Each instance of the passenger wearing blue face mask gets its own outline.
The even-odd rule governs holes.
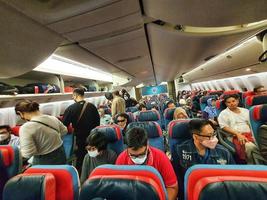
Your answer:
[[[81,183],[82,183],[86,181],[92,171],[98,166],[105,164],[114,164],[117,158],[117,156],[115,152],[111,150],[107,150],[107,146],[108,142],[106,136],[100,131],[96,129],[93,129],[90,134],[87,138],[86,143],[86,149],[88,153],[87,154],[84,158],[82,167],[81,178],[80,177]]]
[[[161,175],[163,179],[165,186],[167,190],[169,200],[175,200],[177,196],[178,190],[178,186],[177,179],[170,161],[166,155],[162,151],[152,147],[148,145],[148,137],[145,129],[138,127],[134,127],[127,131],[126,136],[127,149],[120,154],[116,162],[117,165],[146,165],[154,167]]]
[[[232,156],[229,151],[222,146],[218,144],[218,140],[216,136],[216,132],[214,131],[212,122],[209,120],[199,119],[191,120],[189,124],[191,131],[192,135],[192,139],[185,142],[179,145],[175,145],[174,152],[172,152],[173,158],[172,158],[176,174],[179,179],[179,188],[183,188],[184,178],[184,174],[188,168],[196,164],[235,164],[234,160]],[[179,199],[183,199],[183,189],[181,189],[179,195]]]

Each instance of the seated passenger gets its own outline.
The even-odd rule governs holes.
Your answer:
[[[39,110],[39,104],[34,101],[26,100],[20,102],[16,104],[15,109],[16,114],[20,116],[23,119],[27,120],[27,122],[21,126],[19,133],[20,137],[20,147],[23,158],[29,158],[33,156],[32,164],[35,165],[41,164],[41,165],[64,164],[66,163],[66,157],[62,139],[60,138],[67,133],[67,129],[60,120],[53,116],[43,115]]]
[[[116,120],[118,127],[119,125],[122,131],[123,136],[125,136],[125,134],[129,121],[129,116],[125,113],[121,113],[117,115],[117,120]]]
[[[127,149],[120,154],[117,159],[116,164],[119,165],[146,165],[151,166],[158,170],[162,177],[168,193],[169,200],[175,200],[177,196],[178,189],[177,180],[172,166],[170,161],[166,155],[162,151],[152,147],[148,143],[148,137],[145,129],[138,127],[134,127],[127,132],[126,137]]]
[[[192,134],[192,139],[184,142],[184,143],[175,146],[173,154],[173,161],[174,167],[176,174],[179,179],[179,187],[180,191],[179,194],[179,198],[183,199],[183,191],[184,175],[187,169],[192,166],[196,164],[235,164],[235,163],[229,151],[221,145],[217,144],[218,140],[214,131],[212,124],[209,120],[199,119],[191,120],[189,124],[190,129]]]
[[[267,95],[267,89],[265,88],[263,88],[265,87],[261,85],[256,87],[255,87],[253,91],[255,94],[256,95]]]
[[[173,117],[174,120],[181,119],[185,119],[189,118],[186,112],[182,107],[177,107],[179,108],[176,108],[174,112]]]
[[[136,118],[138,118],[139,115],[141,111],[146,111],[147,109],[145,105],[146,104],[140,103],[139,103],[138,107],[138,111],[133,113]]]
[[[237,151],[238,161],[239,162],[245,162],[245,161],[249,164],[253,164],[252,151],[254,152],[258,152],[258,150],[256,146],[253,142],[254,141],[249,124],[249,110],[244,108],[238,107],[239,101],[239,96],[236,94],[230,94],[232,95],[227,95],[224,97],[224,101],[227,107],[226,109],[221,112],[218,118],[219,125],[222,129],[223,130],[227,132],[232,136],[228,137],[229,140],[234,143]]]
[[[217,119],[218,115],[216,107],[216,99],[210,98],[207,101],[207,105],[204,110],[203,114],[203,118],[206,119],[210,119],[210,121],[212,121],[214,125],[217,125]]]
[[[166,103],[168,109],[169,108],[175,108],[176,106],[173,101],[174,100],[170,100]]]
[[[20,144],[19,137],[18,137],[13,134],[12,133],[10,126],[6,125],[2,125],[1,127],[0,125],[0,145],[9,145],[18,146],[19,148]]]
[[[115,164],[115,162],[117,158],[117,156],[115,152],[111,150],[107,150],[107,146],[108,142],[106,136],[102,133],[98,131],[100,130],[94,129],[96,130],[92,130],[90,134],[86,140],[86,149],[88,153],[84,158],[83,162],[81,175],[81,179],[80,179],[82,184],[86,181],[90,174],[97,166],[105,164]]]
[[[107,125],[111,123],[111,116],[107,114],[105,114],[105,110],[103,108],[99,108],[98,110],[100,117],[100,125]]]

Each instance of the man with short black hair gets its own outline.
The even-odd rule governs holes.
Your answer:
[[[92,171],[98,166],[105,164],[114,164],[116,160],[117,156],[115,152],[111,150],[107,149],[108,141],[105,135],[101,130],[97,129],[93,129],[90,134],[86,140],[86,149],[88,153],[84,158],[81,176],[80,181],[81,179],[81,183],[85,182],[86,180],[89,176]]]
[[[172,166],[170,161],[166,155],[162,151],[150,146],[149,147],[147,133],[145,129],[138,127],[134,127],[126,132],[126,137],[127,149],[121,153],[117,159],[116,164],[119,165],[146,165],[151,166],[158,170],[162,177],[167,191],[169,200],[175,200],[177,196],[178,190],[177,178],[176,177]]]
[[[239,107],[239,96],[236,94],[231,94],[224,97],[224,101],[227,108],[222,111],[218,117],[218,121],[221,129],[225,131],[229,134],[228,140],[234,143],[237,151],[238,160],[237,161],[242,163],[246,162],[249,164],[254,164],[253,156],[253,152],[258,152],[258,148],[254,143],[254,138],[253,138],[249,122],[249,110],[245,108]]]
[[[190,121],[189,125],[192,136],[192,140],[188,140],[181,144],[176,145],[174,149],[173,156],[173,161],[174,167],[176,174],[179,179],[179,186],[180,190],[179,194],[179,198],[183,199],[183,191],[184,175],[187,169],[192,166],[196,164],[235,164],[234,160],[232,156],[229,151],[222,146],[217,144],[218,140],[216,136],[217,135],[213,128],[213,125],[211,121],[202,119],[196,119]]]
[[[75,153],[77,157],[77,162],[76,167],[79,173],[81,172],[82,163],[85,155],[87,153],[85,149],[86,144],[85,143],[87,137],[88,137],[91,130],[100,124],[100,117],[97,108],[91,103],[85,101],[84,96],[84,89],[82,88],[77,88],[73,90],[73,95],[72,97],[75,102],[75,103],[69,106],[65,111],[63,119],[63,123],[66,127],[67,126],[71,123],[74,129],[74,133],[76,137],[76,140],[77,150]]]
[[[20,144],[19,137],[16,136],[12,134],[12,133],[11,129],[9,125],[3,125],[1,126],[0,127],[0,145],[9,145],[18,146],[19,148]]]
[[[265,87],[261,85],[256,87],[255,87],[253,91],[255,94],[256,95],[267,95],[267,89],[265,88],[263,88]]]

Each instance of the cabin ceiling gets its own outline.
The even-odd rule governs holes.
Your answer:
[[[57,37],[61,37],[61,46],[56,50],[56,54],[96,67],[108,72],[119,74],[132,80],[127,85],[140,83],[153,84],[172,80],[176,77],[191,70],[204,63],[206,58],[220,54],[244,40],[267,28],[266,23],[261,25],[248,27],[243,24],[267,20],[267,0],[261,0],[253,1],[249,0],[230,0],[218,1],[202,0],[200,4],[198,0],[96,0],[77,0],[73,1],[65,0],[0,0],[1,4],[11,7],[46,28],[54,33]],[[247,57],[246,64],[253,64],[261,51],[258,46],[257,51],[249,50],[242,53],[242,57]],[[240,59],[236,59],[235,62],[226,62],[223,67],[229,71],[238,69],[244,62]],[[196,27],[211,28],[210,31],[201,32],[196,28],[188,31],[182,27]],[[207,78],[212,78],[214,74],[214,68],[219,67],[215,64],[205,74]],[[213,27],[228,27],[235,26],[231,30],[227,28],[216,31]],[[195,80],[199,77],[193,76],[187,80]],[[33,53],[31,56],[38,56]]]

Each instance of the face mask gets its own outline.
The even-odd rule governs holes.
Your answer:
[[[216,146],[218,142],[218,141],[217,137],[213,137],[213,138],[209,140],[205,140],[200,143],[205,147],[209,148],[210,149],[214,149]]]
[[[3,141],[9,138],[9,134],[7,133],[5,134],[0,134],[0,141]]]
[[[98,150],[93,150],[95,151],[88,151],[89,156],[94,158],[95,157],[99,155],[99,154]]]
[[[145,160],[146,162],[147,156],[146,154],[144,157],[140,158],[136,157],[138,158],[131,158],[131,159],[135,164],[140,165],[144,164]]]

